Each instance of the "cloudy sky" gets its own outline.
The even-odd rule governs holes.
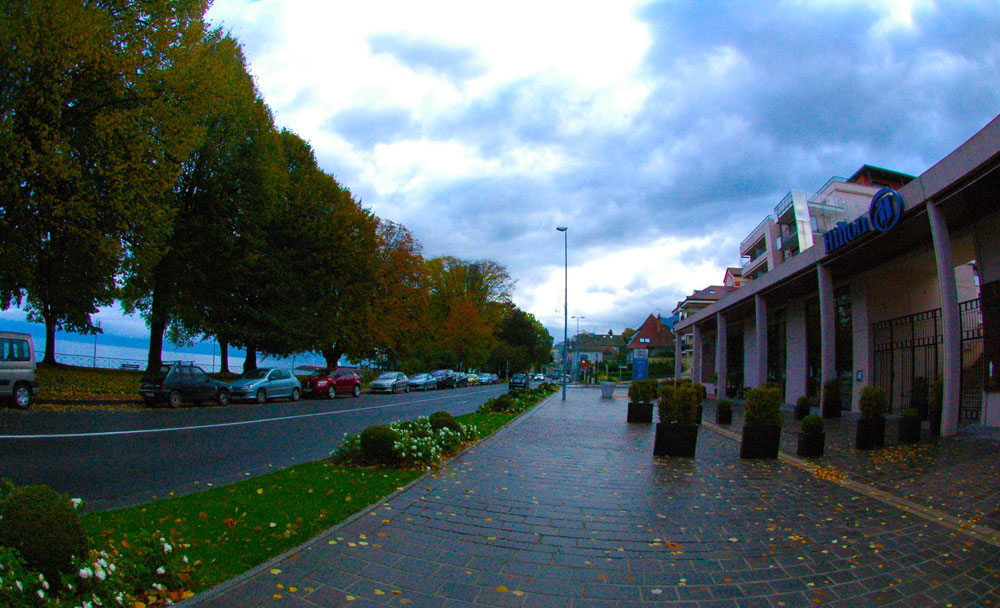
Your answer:
[[[579,328],[599,332],[638,326],[650,312],[667,314],[691,291],[722,280],[725,266],[739,265],[738,244],[792,188],[816,191],[833,175],[848,176],[866,163],[919,175],[1000,113],[1000,5],[994,0],[949,2],[923,0],[713,1],[442,1],[216,0],[208,18],[241,40],[261,91],[279,124],[312,142],[321,165],[381,217],[405,224],[424,245],[425,254],[494,259],[505,265],[517,282],[514,300],[562,339],[563,237],[554,227],[569,226],[569,315],[583,316]],[[98,315],[121,332],[110,311]]]

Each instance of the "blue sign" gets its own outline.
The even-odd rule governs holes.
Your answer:
[[[643,380],[648,378],[648,359],[635,357],[633,360],[633,380]]]
[[[868,215],[863,215],[850,222],[839,222],[835,227],[823,234],[825,252],[828,254],[865,234],[874,230],[885,232],[895,227],[901,216],[903,209],[903,201],[901,195],[891,188],[883,188],[873,196]]]

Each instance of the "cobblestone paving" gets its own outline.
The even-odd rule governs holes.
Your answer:
[[[652,457],[653,425],[627,425],[624,400],[602,401],[597,390],[575,389],[566,403],[554,396],[508,428],[368,512],[257,571],[189,601],[204,607],[290,606],[684,606],[688,607],[787,606],[990,606],[1000,604],[1000,549],[812,475],[783,461],[741,461],[738,442],[703,427],[695,459]],[[887,474],[881,481],[889,487],[906,477]],[[938,507],[977,502],[942,502]]]

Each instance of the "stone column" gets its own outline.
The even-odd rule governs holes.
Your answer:
[[[767,315],[766,302],[759,293],[755,297],[756,317],[755,321],[756,331],[756,350],[755,354],[756,366],[756,375],[753,386],[759,387],[766,383],[767,379]]]
[[[701,374],[702,366],[702,354],[701,331],[699,326],[696,324],[692,326],[693,331],[692,348],[692,354],[691,377],[693,382],[702,382]]]
[[[799,299],[789,303],[786,307],[787,330],[786,335],[786,402],[795,404],[799,397],[807,395],[807,377],[808,373],[807,364],[805,300]]]
[[[821,353],[820,396],[822,400],[822,388],[827,382],[836,379],[836,335],[835,302],[831,269],[820,263],[817,268],[819,292]]]
[[[727,330],[726,321],[724,316],[721,312],[716,314],[717,331],[716,336],[716,344],[715,363],[717,379],[716,388],[716,396],[722,398],[726,397],[727,365]]]
[[[936,257],[938,282],[941,304],[943,343],[942,347],[943,363],[943,399],[941,429],[942,436],[954,435],[957,431],[959,412],[961,376],[961,339],[960,315],[958,307],[953,255],[948,228],[945,219],[933,201],[928,201],[926,205]]]
[[[682,374],[682,340],[680,330],[676,330],[674,334],[675,374],[675,379],[680,379]]]

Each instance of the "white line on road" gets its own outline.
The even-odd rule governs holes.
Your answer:
[[[15,435],[0,435],[0,440],[17,439],[42,439],[75,438],[113,436],[196,430],[234,426],[239,426],[296,419],[326,416],[342,414],[436,401],[449,398],[445,396],[425,399],[343,410],[294,415],[252,420],[190,426],[132,430],[57,434]],[[465,395],[482,393],[487,391],[476,391]]]

